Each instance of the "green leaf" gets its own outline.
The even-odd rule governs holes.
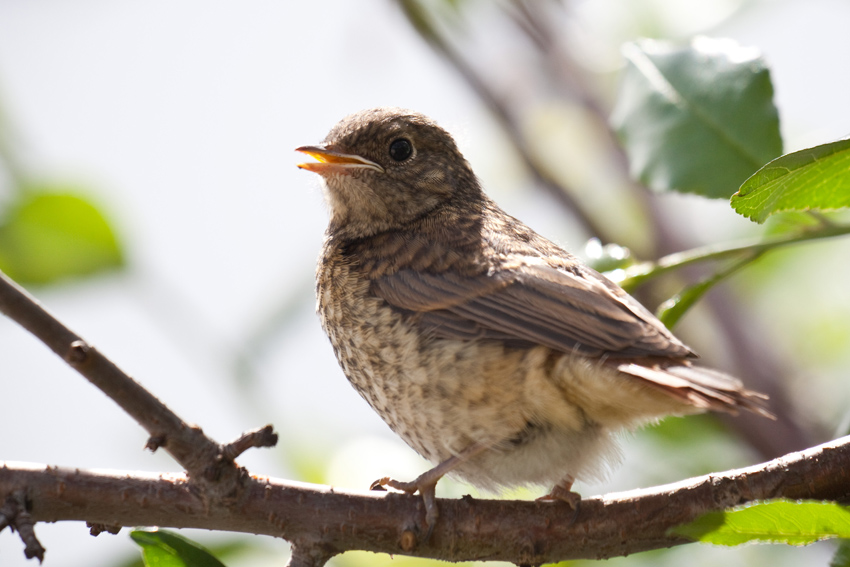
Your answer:
[[[708,291],[714,286],[717,281],[713,278],[712,277],[687,287],[679,293],[660,304],[656,311],[656,316],[667,328],[672,330],[682,316]]]
[[[781,211],[833,210],[850,206],[850,138],[783,155],[770,162],[746,180],[731,200],[731,204],[736,212],[761,224],[771,215]]]
[[[804,545],[828,538],[850,538],[850,508],[831,502],[807,501],[791,501],[778,499],[726,511],[709,513],[690,523],[672,528],[669,533],[705,543],[730,546],[751,542],[783,543],[793,545]]]
[[[624,45],[626,61],[616,104],[611,120],[623,143],[629,158],[632,175],[654,190],[694,193],[713,198],[728,198],[753,172],[782,152],[778,113],[772,99],[773,89],[768,68],[756,50],[742,47],[730,40],[696,38],[689,46],[677,47],[665,42],[646,40]]]
[[[763,254],[763,252],[744,252],[744,256],[723,269],[715,273],[703,280],[687,287],[676,295],[665,301],[658,307],[656,315],[668,329],[672,329],[683,315],[714,286],[741,268],[752,262]]]
[[[43,192],[26,190],[6,211],[0,224],[0,269],[19,282],[26,283],[46,284],[68,276],[84,276],[123,265],[123,255],[113,231],[100,211],[88,201],[77,195],[66,192]]]
[[[198,544],[173,532],[162,530],[154,529],[152,530],[135,530],[130,533],[130,537],[142,548],[144,560],[146,567],[226,567],[206,549]]]

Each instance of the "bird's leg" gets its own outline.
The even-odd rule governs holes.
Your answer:
[[[435,493],[436,484],[441,478],[462,463],[470,459],[491,446],[487,444],[475,443],[459,453],[447,459],[410,482],[399,481],[388,477],[384,477],[372,483],[371,490],[378,490],[386,486],[412,494],[418,491],[422,497],[425,505],[426,515],[426,523],[428,530],[425,541],[429,539],[439,516],[439,510],[436,502]]]
[[[571,490],[573,484],[575,480],[571,475],[567,475],[553,487],[549,493],[537,499],[539,501],[554,501],[558,500],[568,503],[573,510],[577,512],[582,497],[577,493]]]

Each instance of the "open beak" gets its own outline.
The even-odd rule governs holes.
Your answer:
[[[297,151],[306,154],[318,160],[317,162],[301,163],[296,167],[321,174],[330,173],[346,173],[356,169],[371,169],[384,173],[384,169],[378,164],[355,154],[346,154],[325,148],[321,146],[303,146],[295,149]]]

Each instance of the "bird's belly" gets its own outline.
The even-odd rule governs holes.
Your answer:
[[[524,421],[512,408],[517,406],[517,392],[505,386],[509,379],[508,363],[494,345],[483,346],[468,342],[438,340],[421,335],[410,318],[394,311],[381,300],[364,294],[355,293],[349,288],[343,301],[320,301],[323,324],[342,369],[353,386],[394,431],[422,455],[435,462],[446,458],[475,442],[501,439],[522,428]]]

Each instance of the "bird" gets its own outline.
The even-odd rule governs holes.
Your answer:
[[[565,501],[576,513],[582,497],[571,490],[576,480],[600,480],[619,459],[617,435],[665,417],[716,411],[735,414],[742,408],[770,418],[765,395],[745,388],[739,380],[723,372],[694,364],[695,352],[673,335],[654,315],[618,285],[504,211],[488,197],[449,132],[421,113],[392,107],[381,107],[350,114],[335,125],[321,144],[302,146],[295,150],[315,159],[296,166],[319,175],[329,217],[316,274],[317,313],[347,380],[398,436],[435,466],[410,482],[382,477],[371,488],[388,487],[423,497],[429,536],[439,515],[434,487],[446,473],[487,491],[534,484],[551,487],[542,500]]]

